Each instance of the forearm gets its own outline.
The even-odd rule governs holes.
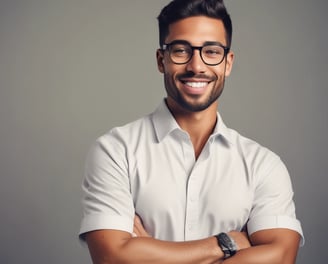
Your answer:
[[[137,264],[154,264],[152,263],[161,264],[192,264],[196,263],[203,264],[217,264],[222,263],[223,253],[218,246],[215,238],[213,237],[199,240],[184,242],[170,242],[158,240],[148,237],[126,237],[119,243],[112,244],[107,242],[110,236],[112,237],[114,231],[100,231],[101,233],[97,232],[93,232],[88,235],[87,239],[90,251],[94,264],[109,264],[113,263],[118,264],[122,263],[126,264],[130,263]]]
[[[277,246],[271,245],[263,245],[259,246],[254,246],[247,249],[241,250],[239,251],[232,257],[222,262],[225,264],[291,264],[295,263],[295,259],[288,258],[284,255],[282,250]]]
[[[249,238],[254,246],[244,249],[240,250],[232,257],[226,260],[222,263],[227,264],[295,264],[296,258],[299,246],[300,238],[299,234],[293,231],[286,229],[272,229],[270,230],[260,231],[254,234]]]
[[[132,260],[131,263],[155,263],[159,264],[164,263],[177,263],[186,264],[197,263],[201,264],[214,263],[220,263],[216,261],[223,258],[223,252],[218,248],[215,238],[210,238],[201,240],[185,242],[170,242],[162,241],[150,238],[142,238],[133,238],[127,243],[124,249],[126,252],[130,252],[133,257],[132,259],[128,259],[128,261]]]

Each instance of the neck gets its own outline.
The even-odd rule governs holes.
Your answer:
[[[180,127],[189,134],[194,148],[196,159],[199,156],[208,139],[212,133],[215,127],[217,119],[217,111],[218,103],[217,101],[205,110],[197,112],[191,112],[183,109],[172,100],[167,100],[167,105]]]

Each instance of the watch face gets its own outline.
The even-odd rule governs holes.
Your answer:
[[[221,235],[220,240],[221,238],[220,242],[225,245],[225,246],[229,248],[232,244],[232,242],[230,238],[225,234],[223,235]]]
[[[225,258],[227,258],[234,255],[236,252],[236,245],[234,241],[225,233],[220,233],[218,236],[218,238],[219,244],[221,248],[225,255]]]

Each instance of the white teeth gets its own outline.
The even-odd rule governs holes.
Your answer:
[[[205,82],[186,82],[186,85],[190,86],[194,88],[200,88],[204,87],[209,83]]]

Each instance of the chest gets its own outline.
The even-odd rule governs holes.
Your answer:
[[[182,143],[178,146],[171,147],[164,144],[160,146],[151,146],[147,149],[137,153],[135,160],[130,172],[131,190],[133,197],[136,211],[142,218],[148,230],[155,236],[172,240],[180,240],[195,239],[234,229],[240,230],[246,222],[252,206],[253,192],[253,186],[250,172],[244,163],[243,159],[227,148],[208,145],[205,146],[197,161],[194,158],[194,151],[191,145]]]

